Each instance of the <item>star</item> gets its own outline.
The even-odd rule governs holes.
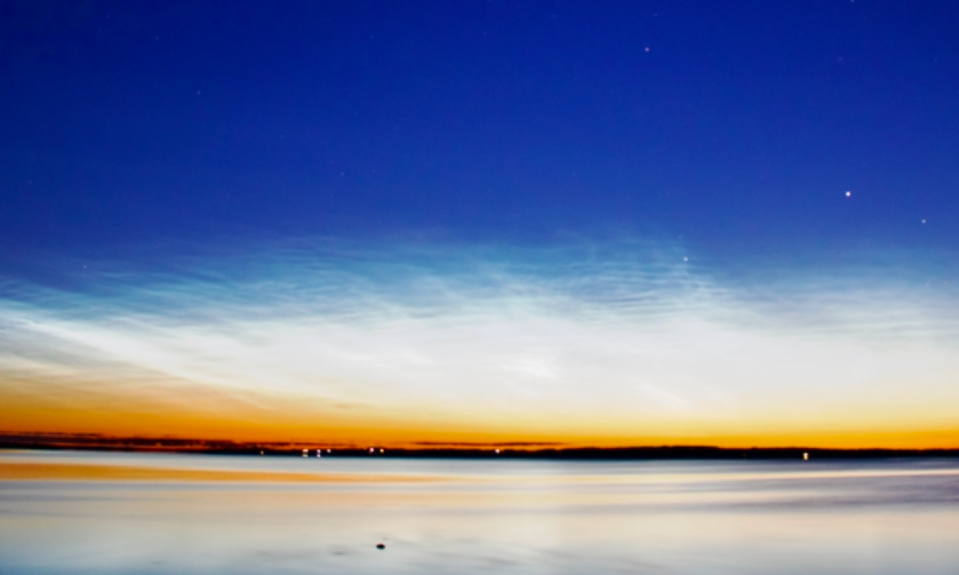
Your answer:
[[[847,191],[846,190],[845,195],[847,198],[851,197],[852,193],[851,191]]]

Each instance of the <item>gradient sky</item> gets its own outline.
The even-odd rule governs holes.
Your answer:
[[[838,1],[648,2],[45,2],[2,0],[0,21],[0,432],[48,432],[371,443],[545,441],[598,445],[695,444],[959,447],[959,35],[959,5],[950,2]]]

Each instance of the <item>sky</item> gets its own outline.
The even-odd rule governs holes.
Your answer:
[[[1,1],[0,22],[0,431],[389,445],[528,443],[611,446],[679,444],[738,446],[959,447],[959,51],[959,5],[947,2],[848,1],[454,2]]]

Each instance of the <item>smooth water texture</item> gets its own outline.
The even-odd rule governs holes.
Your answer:
[[[0,470],[29,466],[96,466],[100,469],[161,469],[163,479],[71,478],[69,472],[55,478],[23,479],[9,473],[0,482],[0,573],[326,573],[349,574],[531,573],[874,574],[953,574],[959,571],[959,460],[895,460],[844,462],[555,462],[507,460],[443,460],[265,457],[0,451]],[[177,473],[201,470],[236,474],[231,480],[175,479]],[[277,479],[300,473],[305,481]]]

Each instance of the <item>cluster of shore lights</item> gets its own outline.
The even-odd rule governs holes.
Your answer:
[[[308,449],[303,449],[302,452],[302,457],[309,457],[309,454],[310,450]],[[316,457],[319,458],[321,457],[323,453],[323,449],[316,449]],[[326,449],[326,453],[328,454],[332,453],[332,449]]]
[[[379,453],[380,454],[384,454],[386,449],[382,448],[368,447],[368,453],[373,454]],[[310,456],[310,449],[302,449],[302,457],[306,458]],[[315,457],[319,458],[322,457],[324,450],[322,449],[316,449]],[[494,450],[496,454],[500,454],[501,450],[498,447]],[[325,449],[326,454],[332,454],[332,449]],[[264,455],[264,452],[260,450],[260,455]]]

